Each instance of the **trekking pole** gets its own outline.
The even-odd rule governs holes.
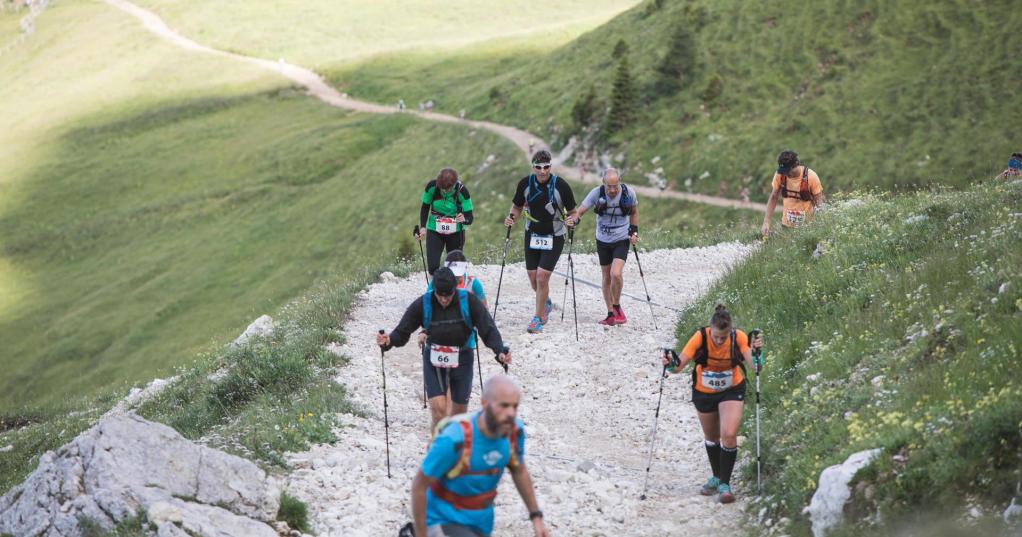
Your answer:
[[[575,328],[576,340],[578,343],[579,339],[577,316],[577,306],[575,286],[574,266],[572,254],[573,248],[573,234],[574,230],[573,228],[568,231],[569,239],[569,254],[568,258],[569,264],[569,269],[571,277],[571,285],[573,301],[573,311]]]
[[[496,315],[498,310],[502,278],[509,248],[511,227],[507,226],[502,258],[501,268],[496,297],[494,311],[492,317],[495,322]],[[508,217],[511,217],[510,212]]]
[[[761,348],[753,351],[754,364],[756,375],[756,409],[755,414],[756,436],[756,464],[757,486],[757,494],[762,494],[761,477],[761,462],[760,439],[760,376],[761,362],[759,359],[763,350]],[[749,334],[750,340],[756,338],[761,332],[759,328],[752,330]]]
[[[651,316],[654,324],[654,328],[658,330],[655,315],[653,309],[652,303],[645,280],[644,274],[635,244],[632,244],[633,252],[635,256],[638,267],[643,284],[648,304],[651,312]]]
[[[427,409],[427,390],[426,383],[425,374],[424,372],[423,379],[422,404],[422,409]],[[425,344],[420,345],[420,351],[422,352],[426,351],[424,350]]]
[[[416,242],[418,242],[420,250],[420,255],[424,269],[424,274],[426,281],[428,287],[429,284],[429,275],[425,258],[422,244],[418,237],[420,229],[420,225],[415,225],[413,229],[413,234],[416,238]]]
[[[388,408],[386,386],[386,381],[384,359],[385,352],[383,347],[381,345],[381,370],[383,382],[383,399],[384,405],[385,427],[386,456],[387,474],[389,480],[391,477],[391,473],[389,451],[389,425]],[[378,334],[385,334],[385,329],[380,329]]]
[[[645,477],[642,494],[640,496],[640,500],[645,500],[648,484],[652,459],[654,450],[656,434],[658,425],[659,412],[662,399],[664,380],[667,376],[666,368],[668,366],[664,365],[661,375],[660,381],[658,403],[656,408],[654,425],[652,433],[652,436]]]

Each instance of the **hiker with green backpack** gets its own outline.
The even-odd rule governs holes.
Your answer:
[[[730,503],[736,500],[729,484],[738,452],[737,436],[742,417],[746,387],[747,368],[755,367],[757,372],[763,363],[758,352],[762,345],[762,338],[756,330],[751,333],[752,337],[734,327],[730,314],[723,305],[717,305],[708,326],[700,328],[689,340],[679,355],[673,350],[664,350],[663,363],[669,373],[680,373],[689,362],[696,362],[692,372],[693,391],[692,397],[704,435],[704,443],[713,474],[699,492],[707,496],[717,495],[720,503]],[[757,357],[753,358],[754,349]]]
[[[450,268],[442,267],[437,270],[429,288],[407,308],[396,328],[389,334],[377,334],[376,342],[384,351],[405,345],[416,330],[422,327],[428,334],[422,353],[424,379],[434,425],[447,415],[464,413],[467,409],[472,387],[473,367],[473,349],[470,343],[474,338],[473,329],[478,330],[479,341],[495,352],[497,361],[504,365],[511,364],[510,350],[505,347],[499,331],[481,300],[464,289],[458,289],[458,280]],[[450,388],[452,404],[448,409],[446,395]]]
[[[412,482],[411,505],[414,522],[407,524],[400,532],[400,537],[485,537],[492,534],[494,522],[494,501],[505,467],[509,470],[515,485],[529,513],[529,518],[535,537],[549,537],[535,494],[533,482],[524,460],[525,433],[524,424],[517,416],[522,394],[518,385],[507,375],[496,375],[488,379],[483,387],[482,410],[445,419],[438,425],[430,448]]]
[[[519,180],[512,202],[512,206],[504,224],[510,229],[521,214],[526,218],[524,243],[525,265],[531,286],[536,294],[536,306],[534,315],[527,328],[528,333],[539,333],[548,321],[553,305],[550,297],[550,279],[563,249],[567,230],[566,221],[573,221],[576,209],[576,202],[569,184],[551,171],[552,157],[547,150],[536,151],[532,159],[533,173]]]
[[[446,251],[462,250],[465,243],[465,227],[473,223],[473,205],[469,191],[459,180],[457,171],[452,168],[442,168],[434,180],[428,182],[422,195],[419,221],[419,225],[416,229],[415,236],[418,241],[426,240],[426,255],[429,275],[433,274],[440,265],[442,253]]]

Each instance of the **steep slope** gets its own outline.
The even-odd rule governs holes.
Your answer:
[[[592,87],[596,98],[589,108],[604,137],[618,61],[613,54],[619,41],[625,42],[635,96],[635,116],[630,125],[596,146],[623,153],[629,167],[647,172],[661,165],[679,189],[691,178],[695,192],[716,192],[722,179],[733,197],[745,185],[761,200],[777,151],[792,146],[820,173],[828,190],[867,186],[901,189],[933,184],[966,185],[970,179],[993,176],[1011,151],[1019,150],[1015,126],[1022,122],[1022,106],[1015,97],[1022,89],[1022,36],[1015,30],[1022,22],[1022,16],[1013,2],[897,2],[886,0],[811,5],[789,0],[755,3],[704,0],[676,1],[650,0],[553,52],[535,51],[524,43],[506,42],[449,53],[429,51],[378,58],[333,72],[329,77],[353,95],[381,101],[433,99],[446,110],[467,109],[469,116],[500,120],[556,139],[559,146],[576,130],[573,108]],[[679,42],[668,66],[681,74],[677,92],[666,89],[657,72],[674,38]]]

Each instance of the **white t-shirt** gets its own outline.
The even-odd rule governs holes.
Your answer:
[[[627,207],[633,208],[637,206],[638,202],[634,189],[628,188],[625,203],[625,208],[622,208],[622,199],[626,188],[623,183],[618,195],[614,197],[607,196],[603,203],[600,202],[600,187],[594,188],[581,203],[581,207],[589,210],[605,203],[606,209],[603,215],[597,215],[596,228],[596,239],[601,242],[610,243],[627,239],[630,220]]]

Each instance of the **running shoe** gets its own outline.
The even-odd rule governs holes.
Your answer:
[[[719,478],[713,476],[702,486],[700,490],[700,494],[706,496],[711,496],[717,494],[720,483]]]
[[[723,504],[727,504],[731,503],[735,501],[735,497],[732,492],[729,484],[724,483],[720,483],[717,490],[719,494],[718,493],[718,498],[719,502]]]
[[[626,323],[627,319],[625,315],[621,306],[615,306],[615,320],[616,324],[622,325]]]
[[[538,317],[534,316],[531,321],[527,328],[527,333],[538,333],[542,331],[543,325],[543,321]]]
[[[608,311],[607,317],[604,319],[599,321],[598,324],[609,326],[614,326],[616,323],[616,316],[612,313]]]

